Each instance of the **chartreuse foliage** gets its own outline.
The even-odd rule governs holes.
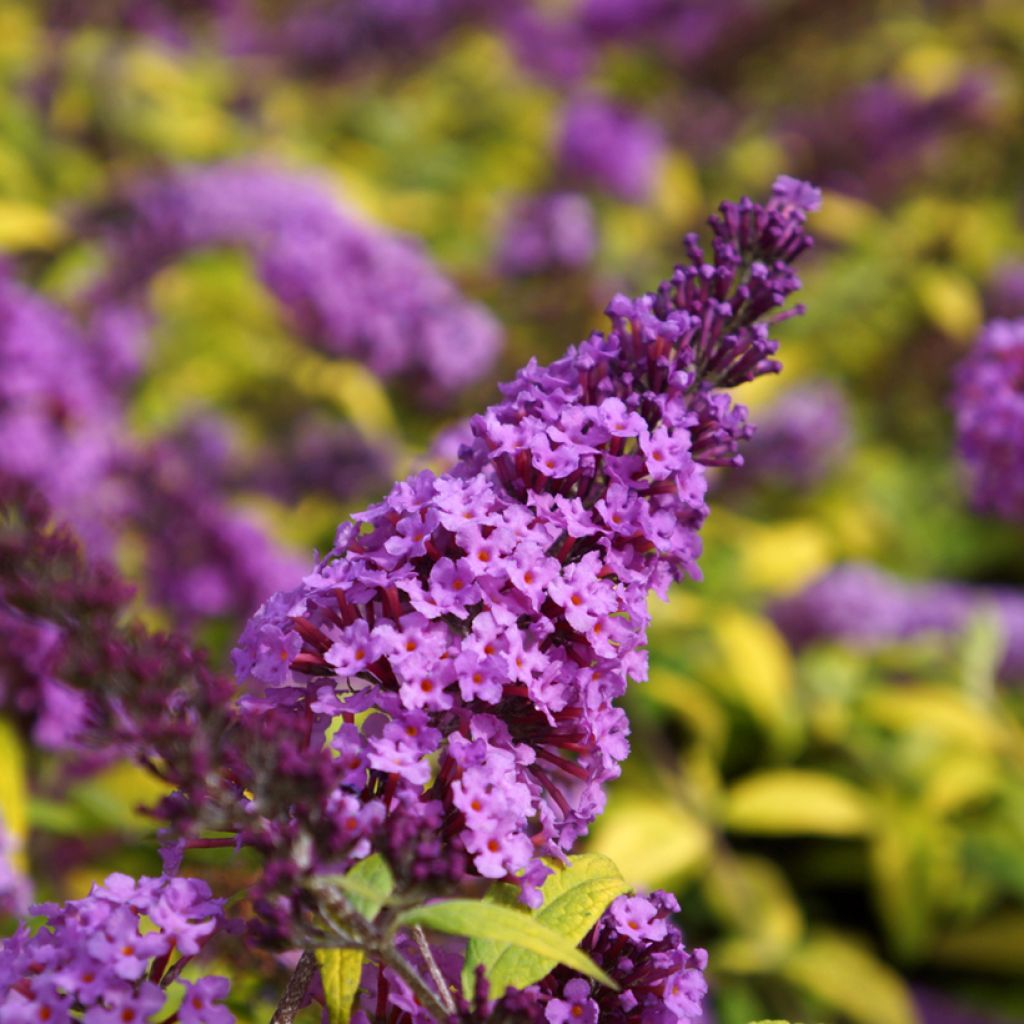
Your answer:
[[[572,858],[565,866],[552,861],[547,862],[553,873],[541,887],[544,903],[538,910],[528,913],[529,918],[577,945],[592,927],[614,898],[629,890],[620,872],[610,859],[598,854],[584,854]],[[469,944],[462,980],[464,989],[471,990],[476,966],[483,965],[494,998],[499,998],[510,985],[521,989],[539,980],[554,968],[556,961],[517,943],[514,932],[494,940],[483,937],[473,937]],[[486,903],[509,908],[520,914],[527,913],[518,901],[516,888],[498,883],[486,897]]]
[[[0,806],[0,821],[20,845],[27,837],[28,823],[29,795],[26,774],[26,760],[23,742],[18,732],[8,720],[0,717]],[[25,870],[25,855],[20,849],[16,856],[16,863],[19,870]]]
[[[430,904],[402,913],[397,920],[403,926],[420,926],[443,933],[489,942],[500,943],[506,940],[544,960],[564,964],[612,988],[618,987],[586,954],[576,948],[569,938],[539,922],[536,918],[523,912],[485,901],[453,899]]]
[[[545,901],[539,909],[531,911],[519,904],[516,887],[498,882],[482,900],[460,899],[443,900],[408,909],[394,908],[393,928],[421,928],[469,939],[463,978],[467,994],[473,991],[477,967],[483,967],[492,999],[500,998],[508,987],[525,988],[544,977],[560,963],[615,989],[615,983],[577,946],[614,899],[630,889],[611,860],[595,853],[571,857],[566,864],[548,862],[552,872],[541,889]],[[365,923],[373,923],[389,903],[395,886],[386,862],[377,853],[359,862],[348,874],[327,879]],[[359,939],[353,931],[353,948],[323,948],[316,952],[332,1024],[348,1024],[366,956],[354,946]]]
[[[968,631],[951,658],[946,646],[906,645],[871,656],[833,648],[791,656],[767,619],[710,594],[702,600],[683,594],[654,618],[651,681],[630,694],[636,752],[596,828],[591,848],[620,859],[628,883],[673,886],[683,893],[683,919],[690,941],[709,944],[711,984],[721,995],[716,1011],[727,1024],[744,1024],[756,1010],[793,1005],[804,1019],[909,1024],[917,1020],[909,987],[893,964],[907,972],[983,973],[1016,980],[1024,975],[1024,916],[1019,909],[1024,890],[1018,855],[1024,831],[1024,774],[1018,753],[1021,733],[1012,702],[993,687],[997,632],[984,620]],[[855,930],[816,920],[814,909],[850,894],[870,911]],[[723,632],[743,649],[744,659],[723,657]],[[718,559],[734,558],[735,550],[718,550]],[[664,842],[644,851],[663,830]]]
[[[348,1024],[359,988],[365,956],[363,949],[354,947],[349,948],[327,948],[317,950],[317,956],[327,1007],[333,1024]],[[358,862],[346,875],[331,878],[329,883],[339,888],[355,913],[371,924],[394,892],[394,879],[386,860],[378,854],[373,854]]]

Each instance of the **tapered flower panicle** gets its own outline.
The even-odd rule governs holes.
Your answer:
[[[32,909],[46,918],[45,926],[32,935],[25,926],[0,945],[0,1019],[11,1024],[141,1024],[167,1015],[159,1013],[168,1001],[167,989],[223,922],[222,901],[214,900],[205,882],[181,878],[133,878],[116,873],[94,888],[88,897],[58,906],[47,903]],[[220,1003],[230,988],[226,978],[210,977],[186,983],[186,1002],[179,1019],[197,1024],[231,1024],[235,1017]]]
[[[335,546],[295,591],[274,596],[250,622],[234,655],[238,674],[256,689],[255,703],[323,718],[341,715],[347,723],[331,742],[350,769],[338,788],[337,806],[378,804],[384,821],[415,818],[428,833],[434,822],[449,854],[436,862],[446,872],[459,855],[478,876],[516,879],[529,899],[545,870],[537,855],[567,852],[603,806],[603,783],[617,775],[628,749],[626,716],[614,705],[629,680],[646,677],[646,597],[697,571],[705,488],[704,465],[737,462],[737,443],[749,433],[744,413],[722,390],[777,368],[768,326],[786,314],[772,314],[799,284],[788,264],[810,244],[802,225],[818,196],[809,186],[782,178],[770,203],[726,203],[711,222],[714,234],[709,261],[694,236],[686,241],[689,261],[655,292],[633,300],[619,295],[609,306],[610,331],[594,335],[546,368],[532,362],[504,390],[504,400],[475,419],[458,468],[441,477],[424,472],[397,484],[384,501],[339,527]],[[354,819],[352,832],[375,842],[371,820]]]
[[[1024,520],[1024,323],[1023,319],[994,320],[983,329],[973,350],[957,370],[953,400],[956,422],[957,447],[966,469],[971,498],[977,509],[1011,520]]]

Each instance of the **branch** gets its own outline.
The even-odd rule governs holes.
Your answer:
[[[315,952],[307,949],[303,953],[288,983],[269,1024],[291,1024],[299,1010],[306,995],[317,962]]]

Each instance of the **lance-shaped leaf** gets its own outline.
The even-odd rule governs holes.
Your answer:
[[[317,949],[317,954],[325,1000],[331,1024],[349,1024],[356,995],[359,991],[364,955],[360,949]]]
[[[552,861],[546,863],[554,870],[542,887],[543,905],[529,916],[576,946],[592,928],[611,901],[629,889],[615,863],[601,854],[585,854],[571,859],[567,867]],[[509,986],[524,988],[546,976],[557,965],[555,961],[517,945],[506,936],[500,941],[473,939],[469,943],[462,981],[465,992],[472,988],[475,969],[481,963],[485,968],[492,998],[499,998]],[[516,899],[516,888],[500,884],[487,896],[487,901],[508,905]]]
[[[510,942],[547,960],[563,964],[616,990],[615,982],[569,939],[538,921],[528,912],[478,900],[454,899],[430,904],[407,911],[398,917],[397,924],[409,927],[417,925],[443,933],[496,942]]]

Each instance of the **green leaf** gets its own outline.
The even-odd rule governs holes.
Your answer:
[[[331,1024],[349,1024],[355,999],[360,985],[364,955],[362,950],[352,949],[318,949],[316,953],[319,965],[326,1006],[328,1010]]]
[[[871,825],[870,807],[866,794],[851,783],[823,772],[795,769],[775,769],[748,776],[734,785],[727,795],[726,824],[732,831],[768,835],[802,835],[859,836],[869,832]]]
[[[568,868],[549,861],[554,871],[541,888],[544,901],[542,907],[530,914],[531,918],[576,945],[584,938],[611,902],[629,889],[615,863],[600,854],[585,854],[571,859]],[[504,937],[499,941],[477,938],[470,940],[461,983],[465,991],[471,990],[476,965],[484,965],[490,985],[491,998],[499,998],[509,986],[524,988],[546,976],[556,965],[556,961],[516,945]],[[507,902],[507,886],[498,886],[486,902]]]
[[[394,879],[389,866],[384,858],[379,854],[372,854],[359,862],[343,876],[331,876],[330,881],[344,891],[355,910],[370,922],[375,918],[394,891]]]
[[[591,842],[592,849],[599,851],[616,863],[623,865],[629,883],[642,888],[656,888],[695,872],[710,855],[713,839],[707,825],[678,803],[666,797],[636,789],[619,789],[610,799],[607,809],[595,825]]]
[[[852,940],[836,933],[821,932],[808,940],[782,968],[781,975],[815,998],[825,1003],[854,1024],[915,1024],[917,1018],[906,984],[894,970]]]
[[[28,789],[26,776],[25,749],[19,734],[11,722],[0,717],[0,789],[0,824],[16,839],[17,851],[14,856],[16,866],[22,871],[28,868],[22,848],[27,837],[28,827]]]
[[[503,943],[510,942],[545,959],[563,964],[617,991],[617,985],[600,968],[569,939],[542,924],[527,912],[476,900],[456,899],[430,904],[407,911],[398,917],[397,924],[408,927],[419,925],[443,933]]]

